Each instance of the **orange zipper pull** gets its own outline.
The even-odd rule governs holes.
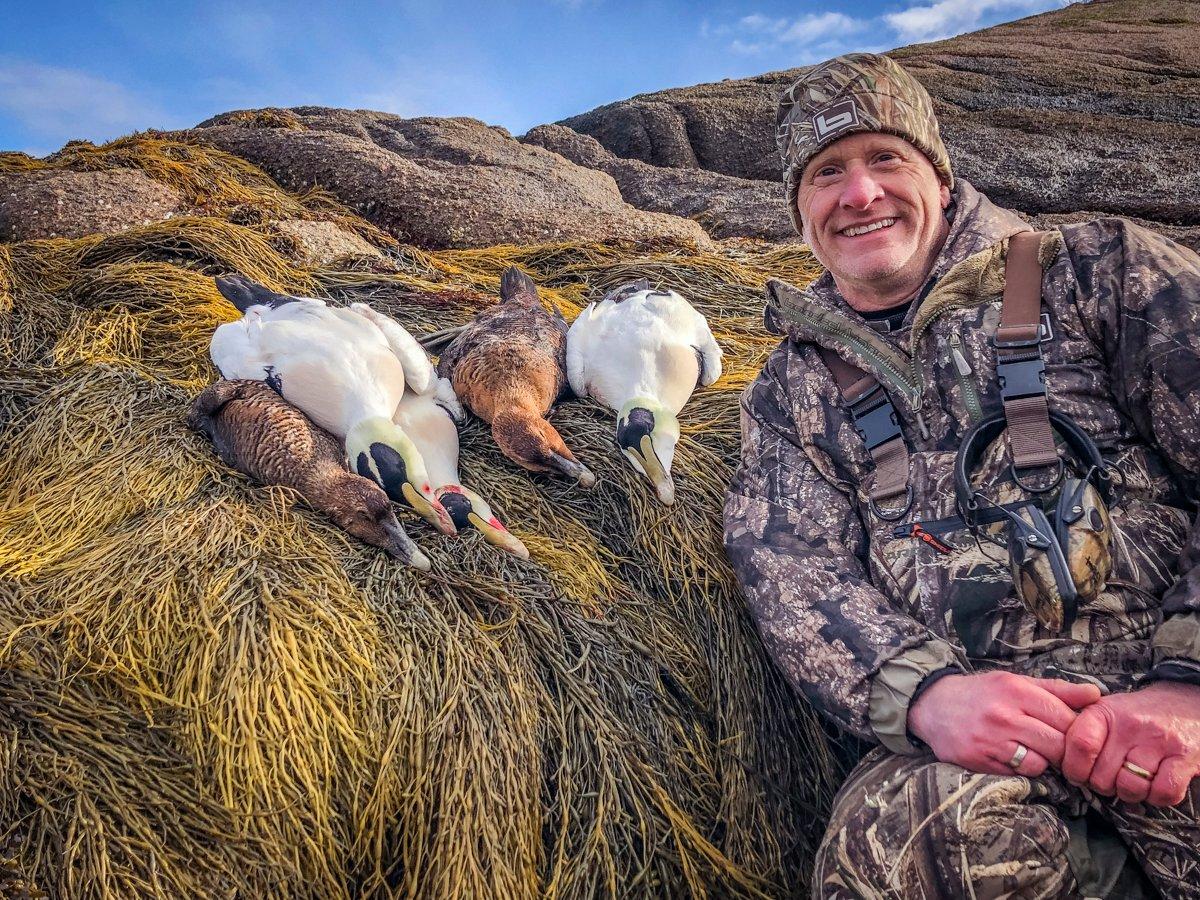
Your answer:
[[[920,523],[913,523],[910,532],[911,536],[919,538],[941,553],[946,554],[953,552],[952,548],[924,529]]]

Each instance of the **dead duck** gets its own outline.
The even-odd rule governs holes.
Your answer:
[[[449,343],[439,359],[438,374],[449,379],[457,396],[476,415],[491,425],[495,441],[506,456],[530,471],[565,475],[587,488],[595,483],[595,476],[577,460],[545,416],[567,389],[565,358],[567,325],[560,315],[554,318],[541,306],[533,280],[514,266],[502,273],[500,304],[483,311]]]
[[[427,394],[406,393],[398,405],[394,419],[410,437],[423,457],[435,495],[445,508],[460,531],[469,527],[475,527],[487,542],[521,558],[528,559],[529,553],[525,545],[502,524],[482,496],[461,484],[458,468],[459,448],[458,426],[465,421],[465,414],[455,395],[449,379],[438,378],[435,391]]]
[[[244,313],[240,320],[217,327],[210,344],[211,359],[226,379],[250,379],[264,381],[321,427],[343,441],[350,468],[380,485],[393,500],[415,510],[445,534],[456,531],[448,514],[434,496],[420,452],[391,418],[406,389],[420,392],[432,389],[435,372],[420,345],[397,323],[378,313],[330,307],[320,300],[279,294],[240,276],[216,278],[218,290]]]
[[[365,542],[381,548],[404,563],[427,572],[431,564],[397,520],[387,494],[372,481],[346,470],[340,442],[260,380],[222,380],[207,387],[193,402],[187,420],[189,426],[210,438],[223,462],[266,485],[280,485],[296,489],[313,509],[327,516],[342,529]]]
[[[680,430],[677,416],[697,385],[711,385],[722,372],[722,354],[704,317],[684,298],[672,290],[653,290],[645,279],[615,289],[598,302],[591,303],[575,320],[567,335],[567,373],[572,390],[579,397],[591,397],[617,413],[616,442],[634,469],[652,481],[661,502],[670,506],[674,501],[674,483],[670,473]]]

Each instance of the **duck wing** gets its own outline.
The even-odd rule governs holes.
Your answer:
[[[706,386],[716,381],[722,373],[722,352],[713,335],[705,317],[700,313],[683,297],[672,290],[648,292],[641,300],[648,311],[662,321],[672,341],[690,346],[695,356],[698,368],[695,385]]]
[[[404,372],[405,381],[412,390],[419,394],[427,394],[436,388],[437,375],[428,355],[415,338],[401,325],[389,316],[373,309],[365,303],[356,303],[351,305],[350,309],[376,326],[382,334],[392,352],[400,362]]]
[[[692,347],[696,354],[699,368],[698,385],[703,386],[709,386],[719,379],[722,373],[722,359],[723,353],[705,322],[705,334],[700,345],[693,344]]]
[[[439,377],[435,374],[436,383],[433,392],[434,400],[450,417],[456,425],[460,426],[466,423],[466,414],[454,390],[450,379]]]

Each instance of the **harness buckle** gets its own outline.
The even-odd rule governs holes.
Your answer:
[[[1035,357],[1005,361],[1001,358],[997,363],[996,369],[1003,402],[1030,396],[1046,394],[1045,377],[1045,365],[1039,349]]]
[[[1001,338],[1002,327],[998,328],[992,339],[993,346],[997,349],[1018,349],[1034,347],[1054,339],[1054,334],[1048,313],[1041,313],[1036,336],[1031,338]]]
[[[868,452],[902,434],[895,408],[890,399],[877,382],[873,389],[849,405],[849,409],[854,427],[863,440]]]

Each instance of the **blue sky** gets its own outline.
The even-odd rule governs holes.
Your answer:
[[[473,3],[403,0],[386,3],[137,2],[77,3],[49,2],[9,4],[0,33],[0,149],[46,154],[73,137],[101,141],[144,128],[185,128],[221,111],[267,106],[319,105],[379,109],[403,115],[470,115],[516,133],[641,92],[750,75],[807,64],[850,49],[883,50],[969,31],[1065,5],[1065,0],[865,0],[857,3],[738,0],[716,3],[586,0]]]

